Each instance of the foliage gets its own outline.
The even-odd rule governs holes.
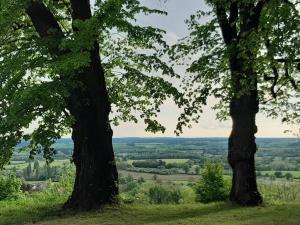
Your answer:
[[[178,170],[174,168],[170,169],[158,168],[138,168],[132,167],[134,168],[127,168],[128,171],[139,172],[149,173],[156,174],[166,175],[171,174],[175,174],[181,172],[179,171]]]
[[[74,119],[67,108],[67,99],[74,87],[80,85],[74,81],[74,74],[90,63],[88,51],[97,40],[100,46],[100,53],[105,73],[113,113],[110,121],[116,126],[122,121],[130,121],[137,122],[139,118],[145,122],[147,131],[155,132],[160,131],[164,132],[165,128],[156,118],[161,106],[165,100],[171,98],[180,106],[183,101],[182,94],[166,79],[172,76],[175,80],[176,74],[164,61],[162,57],[167,46],[163,38],[164,31],[150,26],[140,26],[136,19],[139,14],[154,14],[165,15],[166,13],[162,11],[145,7],[137,0],[96,0],[93,17],[84,21],[72,21],[70,1],[40,1],[44,6],[51,11],[62,29],[63,35],[61,39],[41,39],[36,32],[26,13],[26,9],[32,2],[22,0],[13,1],[0,0],[0,43],[0,100],[0,167],[7,163],[12,155],[12,149],[24,139],[26,144],[21,150],[29,150],[32,159],[36,154],[41,154],[50,162],[55,151],[52,145],[63,135],[70,133]],[[63,54],[54,57],[49,51],[55,44]]]
[[[133,161],[132,165],[135,167],[142,168],[160,168],[165,167],[166,164],[167,163],[161,160],[145,160],[143,161]]]
[[[23,178],[27,181],[31,181],[46,180],[51,179],[55,181],[59,181],[59,177],[63,171],[61,170],[63,169],[58,166],[51,166],[51,164],[44,163],[46,164],[42,167],[39,166],[39,164],[38,160],[35,160],[33,168],[32,169],[31,162],[28,163],[27,167],[23,169]]]
[[[203,203],[207,203],[217,201],[223,201],[227,199],[229,195],[229,184],[224,180],[223,175],[223,166],[220,164],[207,164],[203,170],[201,174],[202,176],[200,180],[196,183],[194,189],[196,193],[197,197],[196,200]]]
[[[175,189],[166,188],[160,185],[156,185],[156,186],[150,188],[148,194],[150,203],[155,204],[179,204],[181,199],[182,199],[182,195],[180,191],[181,190]]]
[[[247,1],[207,0],[206,2],[210,7],[208,11],[199,10],[186,21],[190,32],[189,36],[185,37],[169,51],[172,60],[183,65],[187,68],[182,85],[190,104],[180,118],[179,124],[188,127],[191,121],[198,122],[199,116],[209,96],[213,96],[218,102],[212,107],[217,111],[217,118],[224,121],[229,115],[229,104],[231,97],[235,94],[240,97],[243,93],[235,93],[231,77],[229,55],[234,52],[234,45],[236,45],[240,60],[250,55],[254,57],[247,59],[246,67],[253,63],[257,77],[259,101],[261,105],[260,110],[270,117],[275,118],[279,117],[283,122],[298,125],[300,124],[299,106],[300,92],[299,82],[300,54],[299,50],[300,18],[298,3],[294,0],[289,1],[273,0],[251,0]],[[248,19],[254,23],[258,22],[258,27],[247,32],[243,31],[243,9],[253,16]],[[242,92],[247,93],[252,89],[246,77],[241,79]],[[225,40],[221,33],[225,28],[232,41]]]
[[[278,171],[277,170],[274,174],[276,178],[281,178],[282,176],[282,172]]]
[[[73,165],[71,165],[65,169],[62,173],[60,177],[58,182],[53,182],[50,180],[49,184],[48,182],[48,187],[46,191],[47,192],[51,195],[56,195],[69,196],[73,190],[75,178],[75,169]]]
[[[21,194],[22,192],[21,190],[22,180],[17,178],[13,175],[8,175],[10,176],[0,176],[0,200],[14,199],[18,198]]]

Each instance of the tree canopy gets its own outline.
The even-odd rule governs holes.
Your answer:
[[[203,105],[207,105],[207,97],[212,96],[220,101],[212,107],[218,111],[217,117],[221,120],[227,119],[229,115],[229,102],[234,93],[231,81],[228,54],[232,51],[222,36],[222,29],[227,26],[229,35],[236,35],[232,37],[227,37],[235,41],[244,40],[239,46],[241,52],[251,51],[255,56],[252,60],[255,66],[258,77],[258,92],[260,104],[260,111],[273,118],[281,118],[282,122],[299,125],[300,100],[300,54],[299,49],[300,41],[300,28],[299,1],[277,0],[248,0],[244,1],[206,0],[211,10],[206,11],[200,10],[186,21],[190,31],[190,35],[183,39],[170,50],[172,59],[186,66],[189,75],[185,77],[182,86],[190,99],[189,113],[183,116],[183,124],[191,118],[196,121]],[[242,31],[241,5],[247,5],[249,11],[252,6],[256,10],[249,19],[258,22],[258,30],[245,35]],[[246,94],[252,87],[246,81],[243,90]]]
[[[137,15],[144,14],[158,14],[165,15],[166,12],[145,7],[137,0],[97,0],[93,9],[93,16],[85,21],[79,20],[72,21],[70,1],[57,1],[51,0],[39,1],[53,13],[61,32],[59,37],[54,35],[42,40],[34,28],[26,12],[27,5],[32,4],[30,0],[7,1],[0,0],[0,85],[0,147],[0,167],[9,161],[13,147],[23,140],[29,141],[25,149],[29,149],[32,157],[38,153],[43,153],[45,158],[50,162],[55,150],[51,147],[55,140],[69,133],[73,119],[66,107],[65,97],[70,96],[70,89],[76,85],[73,78],[75,71],[79,71],[90,63],[88,50],[92,48],[96,40],[99,44],[102,62],[113,112],[111,120],[116,126],[122,121],[130,121],[137,122],[141,117],[147,126],[146,130],[151,132],[164,131],[165,127],[158,122],[156,117],[160,107],[166,99],[173,98],[176,103],[180,105],[182,101],[182,94],[163,76],[176,77],[175,71],[161,58],[168,47],[163,37],[165,31],[149,26],[141,26],[136,19]],[[57,46],[62,54],[55,55],[51,54],[51,49]]]

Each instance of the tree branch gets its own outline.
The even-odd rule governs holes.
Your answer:
[[[236,25],[238,17],[238,13],[239,13],[238,9],[238,5],[237,1],[234,1],[230,6],[229,24],[234,32],[235,33],[237,34],[237,29]]]
[[[270,0],[260,0],[256,5],[254,9],[254,13],[253,20],[256,28],[257,27],[258,27],[262,11],[265,6],[269,1],[270,3]]]
[[[289,75],[288,65],[286,61],[284,68],[285,70],[285,75],[289,80],[289,81],[294,89],[297,90],[298,90],[298,85],[296,81]]]
[[[49,46],[49,50],[51,54],[59,55],[63,53],[63,52],[59,50],[59,45],[60,41],[56,41],[60,40],[64,37],[64,34],[53,14],[51,12],[45,5],[44,3],[41,3],[37,1],[31,1],[26,11],[31,20],[34,27],[37,32],[41,38],[46,39],[51,38],[55,39],[57,40],[50,43],[52,44],[50,45]]]
[[[72,16],[73,20],[85,20],[91,18],[92,14],[91,13],[90,1],[88,0],[71,0]]]
[[[223,37],[225,44],[228,45],[231,43],[234,38],[237,38],[237,32],[235,28],[234,30],[235,25],[234,20],[235,22],[238,15],[237,16],[237,11],[236,6],[237,8],[237,3],[235,2],[230,5],[230,16],[228,20],[226,13],[226,9],[222,3],[216,3],[216,13],[218,21],[219,22]],[[233,25],[234,23],[234,27]]]
[[[272,69],[274,76],[266,76],[268,75],[264,74],[264,80],[267,81],[273,80],[272,85],[270,89],[271,93],[273,98],[276,99],[277,97],[277,91],[276,93],[275,88],[278,82],[279,76],[279,74],[277,68],[274,66],[272,66]]]
[[[286,59],[282,58],[275,59],[277,62],[284,63],[290,62],[295,63],[300,62],[300,58],[297,58],[293,60]]]

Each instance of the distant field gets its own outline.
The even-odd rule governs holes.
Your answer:
[[[123,170],[119,170],[119,173],[125,176],[131,175],[134,179],[138,179],[138,178],[142,177],[147,180],[154,179],[154,175],[158,178],[156,179],[167,181],[195,181],[199,179],[201,177],[198,175],[191,175],[183,174],[165,175],[161,175],[148,173],[136,172],[127,171]]]
[[[184,163],[188,161],[190,159],[158,159],[156,160],[161,160],[166,162],[167,163]],[[130,164],[132,164],[133,161],[145,161],[143,160],[128,160],[126,161]]]
[[[294,178],[300,178],[300,171],[280,171],[284,176],[286,173],[290,173],[292,174]],[[276,171],[260,171],[262,175],[269,174],[269,175],[273,175]]]
[[[16,169],[24,169],[26,166],[27,168],[28,162],[22,161],[11,161],[9,165],[5,167],[10,168],[16,167]],[[66,160],[68,159],[64,160],[54,160],[50,165],[51,167],[56,166],[60,166],[62,167],[65,163],[69,164],[70,162],[70,160]],[[45,166],[46,162],[44,161],[39,161],[39,166],[41,167]],[[33,166],[33,163],[30,164]]]

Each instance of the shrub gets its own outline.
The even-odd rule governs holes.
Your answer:
[[[139,177],[137,182],[140,184],[144,183],[145,181],[146,180],[142,177]]]
[[[166,163],[165,161],[159,160],[144,160],[140,161],[135,161],[131,164],[135,167],[142,168],[156,168],[165,167]]]
[[[282,176],[282,172],[278,171],[277,170],[274,174],[276,178],[281,178]]]
[[[9,199],[14,199],[18,197],[19,197],[22,192],[21,191],[22,180],[13,175],[9,175],[7,176],[0,176],[0,200]]]
[[[150,203],[155,204],[179,204],[181,199],[182,199],[182,195],[180,191],[177,189],[170,190],[160,185],[158,185],[149,189],[149,193],[148,194]]]
[[[285,176],[286,179],[289,180],[293,180],[293,175],[290,173],[286,173]]]
[[[72,192],[75,180],[75,167],[71,165],[65,169],[60,177],[58,182],[53,182],[50,180],[48,181],[48,185],[47,192],[50,192],[48,193],[53,194],[67,196]]]
[[[134,192],[134,190],[136,190],[139,186],[137,182],[136,181],[133,181],[129,182],[121,186],[121,192]]]
[[[204,169],[202,173],[201,172],[202,178],[195,184],[194,189],[196,193],[196,201],[204,203],[207,203],[217,201],[223,201],[227,199],[229,195],[229,184],[224,180],[223,175],[223,166],[219,164],[207,164]]]

